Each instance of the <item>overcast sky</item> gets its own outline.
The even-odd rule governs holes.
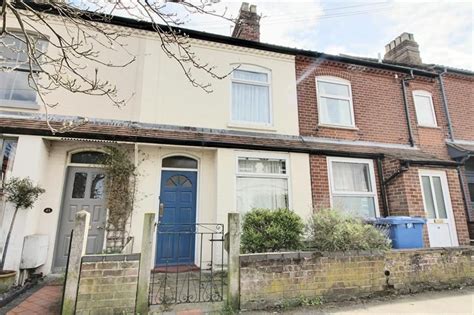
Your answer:
[[[384,54],[385,45],[403,32],[413,33],[419,45],[423,62],[440,64],[467,69],[474,70],[473,36],[474,1],[462,1],[452,0],[448,1],[386,0],[343,1],[337,0],[305,0],[281,1],[254,0],[246,2],[257,5],[257,11],[261,16],[261,42],[314,50],[334,54],[349,54],[376,58],[378,53]],[[225,20],[203,16],[192,15],[188,17],[185,27],[226,35],[231,35],[231,26]],[[214,7],[218,13],[227,8],[227,15],[236,16],[242,1],[230,1],[222,0]],[[169,9],[175,9],[174,4]]]

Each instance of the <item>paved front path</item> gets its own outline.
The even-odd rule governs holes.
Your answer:
[[[62,295],[62,286],[54,285],[46,285],[37,291],[27,298],[14,308],[7,313],[7,315],[55,315],[60,313],[60,307]]]
[[[474,315],[474,288],[470,287],[462,290],[457,290],[437,292],[429,292],[406,296],[396,297],[392,299],[375,301],[368,301],[364,303],[354,304],[341,307],[304,308],[300,308],[292,310],[282,311],[283,314],[299,315],[308,314],[323,314],[344,315],[355,314],[353,315],[398,314],[459,314]],[[249,312],[249,314],[271,314],[274,312]]]

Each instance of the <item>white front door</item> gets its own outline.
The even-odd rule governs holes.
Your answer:
[[[457,246],[458,244],[456,229],[454,221],[451,203],[446,174],[444,171],[420,170],[419,172],[422,189],[424,209],[426,213],[428,234],[431,247],[444,247]]]

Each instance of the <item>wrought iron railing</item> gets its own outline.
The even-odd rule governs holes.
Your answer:
[[[210,302],[222,301],[225,290],[226,272],[224,265],[224,224],[201,224],[157,224],[157,234],[156,263],[151,275],[149,301],[150,305],[157,304],[161,305],[170,304]]]

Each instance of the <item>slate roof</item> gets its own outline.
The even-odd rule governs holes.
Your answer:
[[[474,156],[474,145],[461,143],[453,142],[449,142],[447,143],[448,147],[448,151],[451,157],[455,159],[463,158],[466,157],[470,156]]]
[[[323,142],[317,138],[305,137],[290,135],[236,131],[217,129],[188,127],[143,123],[129,121],[98,119],[92,119],[87,123],[67,132],[53,135],[47,126],[43,115],[39,114],[12,112],[0,112],[0,133],[27,134],[45,136],[53,136],[59,138],[75,138],[108,141],[123,141],[137,143],[149,143],[205,147],[228,148],[306,153],[330,155],[377,158],[378,157],[391,157],[402,160],[451,164],[454,161],[438,159],[435,155],[424,152],[417,148],[396,144],[389,148],[386,144],[378,144],[358,143],[350,144],[346,142],[330,141]],[[66,116],[51,116],[50,123],[55,128],[61,128],[64,122],[76,119],[78,117]]]

